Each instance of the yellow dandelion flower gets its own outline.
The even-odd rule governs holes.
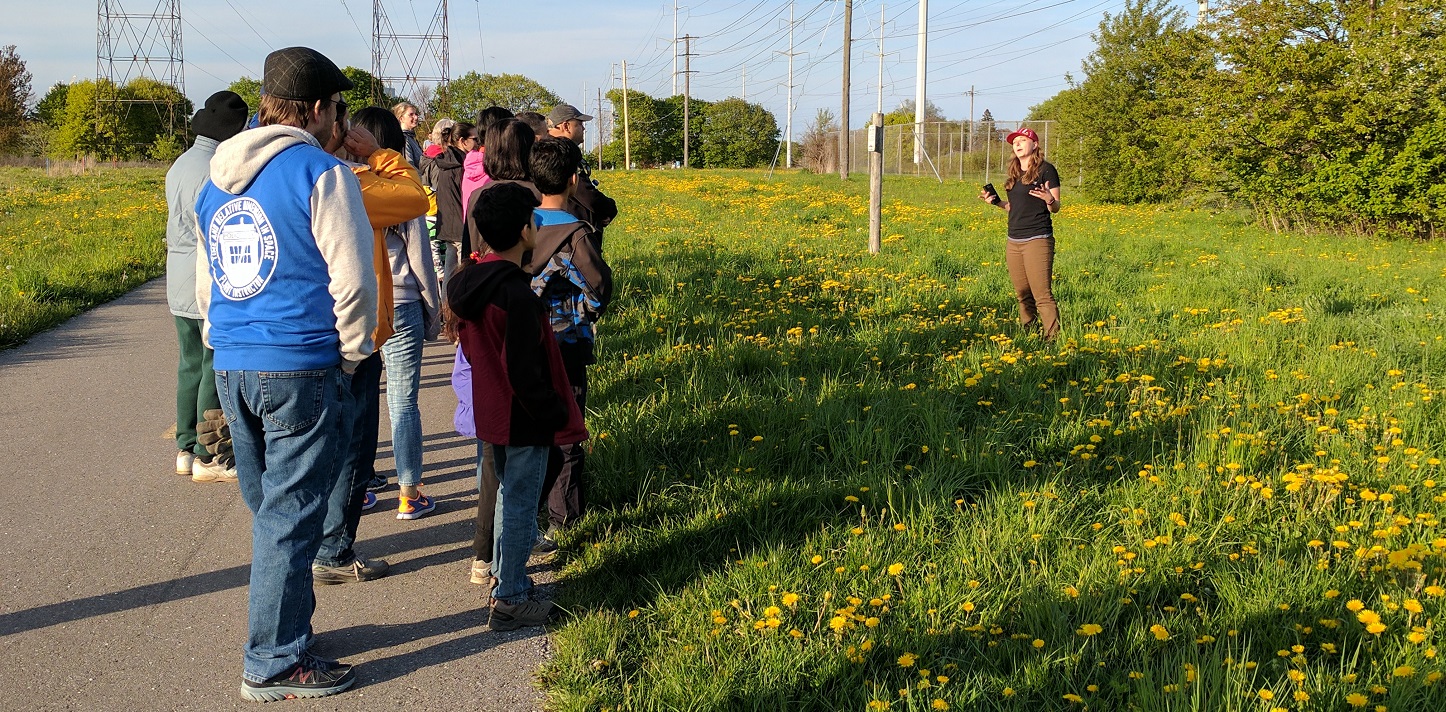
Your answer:
[[[1404,678],[1412,677],[1415,673],[1415,668],[1410,665],[1401,665],[1393,669],[1393,677]]]
[[[1273,699],[1274,695],[1273,691],[1263,688],[1256,693],[1260,699],[1268,701]]]
[[[1032,641],[1031,645],[1037,649],[1042,649],[1045,645],[1045,641],[1036,638]]]
[[[900,667],[910,667],[914,666],[917,659],[917,656],[911,653],[906,652],[897,659],[897,662]]]
[[[1358,599],[1352,599],[1346,603],[1346,607],[1353,612],[1360,612],[1364,607],[1364,603]]]
[[[904,566],[900,563],[894,563],[888,567],[887,571],[890,576],[899,576],[904,571]]]
[[[1160,641],[1169,640],[1170,634],[1164,626],[1157,624],[1151,626],[1149,630],[1156,639]]]
[[[1346,696],[1346,702],[1352,706],[1358,708],[1365,707],[1368,703],[1368,698],[1363,694],[1358,692],[1356,693],[1352,693]]]
[[[786,606],[792,607],[796,605],[800,598],[799,594],[793,593],[785,593],[781,598],[782,603]]]
[[[1101,625],[1090,623],[1088,623],[1081,626],[1076,632],[1078,635],[1087,636],[1085,637],[1093,636],[1103,631]]]
[[[1063,695],[1063,699],[1072,703],[1080,703],[1083,701],[1081,696],[1073,693],[1070,693]]]

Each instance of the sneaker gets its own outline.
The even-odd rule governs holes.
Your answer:
[[[470,574],[470,580],[472,584],[484,585],[488,586],[489,592],[496,584],[496,579],[490,574],[490,562],[478,560],[474,560],[471,565]]]
[[[373,508],[377,505],[378,499],[376,495],[371,491],[367,491],[364,496],[364,500],[361,507],[362,510],[369,510]]]
[[[488,625],[492,631],[510,631],[529,626],[541,626],[547,623],[554,609],[552,601],[528,601],[512,604],[496,601],[492,607]]]
[[[400,496],[399,501],[397,519],[402,520],[413,520],[432,512],[435,508],[435,503],[429,498],[419,493],[415,499]]]
[[[387,477],[379,474],[374,474],[366,485],[366,489],[371,492],[379,492],[385,490],[389,485],[389,481]]]
[[[357,555],[350,564],[339,566],[329,566],[313,563],[312,568],[313,580],[315,584],[328,585],[368,581],[380,578],[386,575],[389,569],[389,564],[381,559],[368,560]]]
[[[550,554],[556,552],[558,548],[557,539],[561,532],[561,528],[555,525],[550,525],[545,533],[541,534],[535,542],[532,552],[536,554]]]
[[[193,452],[183,451],[178,451],[176,458],[176,474],[182,476],[188,476],[192,474],[192,469],[195,458]]]
[[[337,694],[350,688],[356,680],[352,665],[338,663],[333,665],[307,655],[291,669],[261,683],[244,680],[241,687],[241,696],[249,701],[267,702],[301,698],[318,698]]]
[[[198,459],[193,462],[191,476],[193,482],[233,482],[237,480],[235,468],[228,468],[215,461],[205,462]]]

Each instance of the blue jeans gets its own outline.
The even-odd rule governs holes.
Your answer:
[[[317,370],[289,372],[217,371],[216,380],[222,407],[231,431],[241,494],[253,516],[253,549],[249,591],[248,634],[244,656],[244,678],[260,683],[285,671],[301,660],[311,643],[310,621],[315,607],[310,567],[320,544],[327,499],[339,476],[345,419],[349,410],[349,379],[338,366]]]
[[[425,335],[424,312],[420,301],[395,305],[394,334],[383,344],[382,351],[387,377],[387,400],[391,422],[392,441],[398,485],[413,486],[420,484],[422,469],[422,428],[418,404],[423,346]]]
[[[354,545],[361,516],[367,484],[375,472],[374,465],[378,442],[379,400],[382,359],[378,352],[359,363],[350,381],[350,407],[343,421],[345,431],[339,441],[349,443],[342,455],[340,474],[329,495],[322,540],[314,563],[333,567],[346,566],[355,559]]]
[[[494,518],[494,553],[490,568],[498,580],[493,596],[499,601],[511,605],[526,602],[531,585],[526,576],[527,563],[537,537],[537,512],[551,448],[544,446],[491,446],[495,459],[498,485]]]

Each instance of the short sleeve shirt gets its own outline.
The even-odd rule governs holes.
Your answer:
[[[1007,191],[1010,206],[1008,218],[1008,237],[1016,240],[1053,234],[1051,214],[1045,201],[1030,195],[1030,190],[1036,186],[1060,187],[1061,183],[1058,172],[1052,164],[1046,161],[1042,163],[1035,183],[1025,183],[1021,180],[1012,188]]]

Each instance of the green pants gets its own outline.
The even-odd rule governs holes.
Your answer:
[[[202,339],[202,321],[183,317],[174,317],[179,345],[179,360],[177,372],[176,421],[176,441],[178,450],[191,452],[204,461],[209,461],[211,455],[197,440],[196,425],[204,419],[205,410],[220,408],[213,366],[213,351],[206,347]]]

